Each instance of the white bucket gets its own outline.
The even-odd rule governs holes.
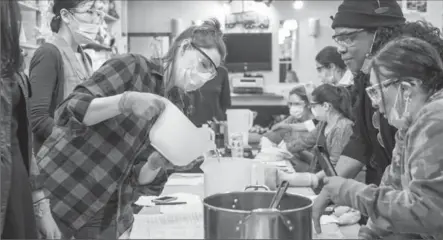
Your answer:
[[[217,158],[211,157],[204,160],[206,161],[200,166],[204,173],[204,197],[216,194],[237,191],[244,191],[247,186],[256,185],[264,185],[265,180],[264,169],[265,165],[250,159],[242,158]]]

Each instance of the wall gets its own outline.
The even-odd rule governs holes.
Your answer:
[[[332,22],[330,16],[335,14],[339,5],[343,1],[337,1],[326,0],[322,1],[304,1],[304,7],[300,10],[296,10],[292,8],[292,1],[274,1],[270,10],[271,24],[271,29],[274,33],[273,46],[273,72],[264,73],[266,86],[278,85],[278,55],[279,51],[277,30],[279,21],[287,19],[294,19],[298,20],[299,26],[297,37],[298,41],[295,47],[295,57],[293,60],[293,68],[297,73],[302,82],[312,81],[317,82],[317,77],[314,58],[316,53],[325,46],[335,44],[331,37],[333,32],[330,26]],[[128,32],[170,32],[170,22],[171,18],[178,18],[182,19],[184,27],[188,26],[195,20],[199,20],[211,17],[216,17],[222,20],[224,19],[224,14],[222,4],[226,1],[213,1],[208,0],[204,1],[128,1]],[[429,12],[425,18],[437,26],[442,27],[442,17],[443,1],[428,1],[428,8]],[[309,19],[314,17],[320,19],[320,28],[319,35],[315,38],[308,35],[308,23]],[[415,20],[415,15],[407,15],[408,19]]]
[[[280,20],[289,19],[295,19],[299,20],[299,32],[298,36],[299,40],[298,46],[303,46],[302,48],[297,47],[298,54],[294,61],[294,67],[302,81],[310,81],[316,79],[314,57],[316,52],[326,45],[334,44],[331,38],[330,21],[329,16],[336,11],[339,1],[319,1],[305,2],[305,7],[299,11],[293,10],[291,1],[274,1],[270,10],[271,26],[271,30],[276,33],[278,29],[278,24]],[[224,14],[222,4],[225,1],[128,1],[128,32],[170,32],[170,18],[178,18],[182,19],[184,27],[189,26],[193,20],[203,19],[214,16],[224,20]],[[266,85],[270,85],[277,84],[279,80],[278,70],[279,66],[278,60],[279,56],[278,35],[274,34],[273,45],[273,72],[263,72],[265,79]],[[309,18],[315,16],[320,16],[321,32],[320,36],[315,39],[302,32],[307,30],[307,22]],[[234,4],[232,8],[236,9],[238,4],[234,0]]]

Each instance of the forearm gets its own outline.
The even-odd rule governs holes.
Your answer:
[[[122,99],[122,94],[118,94],[118,95],[107,97],[96,98],[92,100],[85,114],[83,119],[83,123],[88,126],[94,125],[101,122],[110,119],[122,113],[119,108],[119,104],[121,97]]]
[[[48,115],[46,116],[41,116],[40,119],[39,123],[35,124],[33,127],[33,131],[36,135],[37,136],[42,139],[46,139],[51,135],[54,125],[54,119]]]
[[[308,131],[308,129],[307,129],[305,124],[303,123],[295,123],[293,124],[289,124],[289,125],[293,131]]]
[[[138,184],[142,185],[146,185],[154,181],[161,169],[161,168],[156,169],[152,169],[146,162],[141,168],[138,175]]]

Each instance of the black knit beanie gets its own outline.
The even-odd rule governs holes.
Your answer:
[[[396,0],[344,0],[342,4],[338,7],[338,11],[333,19],[332,28],[334,29],[338,27],[357,28],[374,28],[395,25],[405,23],[405,19],[402,12],[401,8]]]

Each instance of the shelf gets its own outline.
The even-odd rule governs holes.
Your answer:
[[[22,11],[37,11],[35,12],[41,11],[35,6],[33,6],[29,4],[19,1],[18,3]]]
[[[39,46],[35,44],[27,43],[20,43],[20,45],[22,48],[29,49],[37,49]]]
[[[118,19],[108,14],[107,13],[104,17],[105,22],[107,23],[111,23],[117,21]]]

